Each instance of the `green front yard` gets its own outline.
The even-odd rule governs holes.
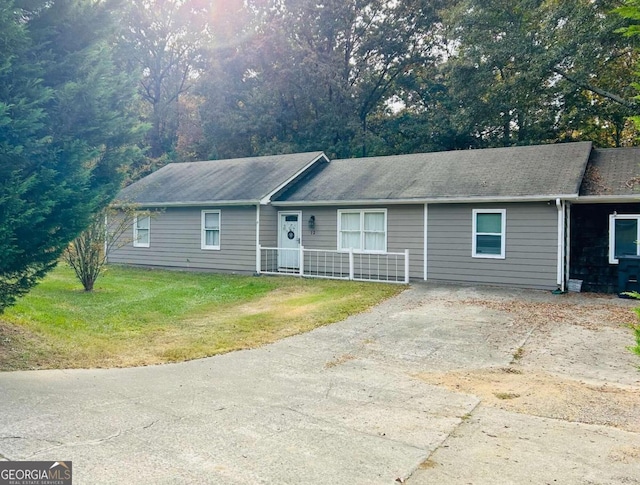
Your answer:
[[[394,285],[278,277],[256,277],[112,267],[97,281],[94,293],[85,293],[69,268],[61,264],[39,286],[0,317],[0,370],[58,368],[135,366],[188,360],[261,345],[343,319],[348,316],[365,310],[379,302],[402,291],[404,287]]]

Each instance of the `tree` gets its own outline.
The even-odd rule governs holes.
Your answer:
[[[251,151],[242,155],[323,149],[331,156],[344,157],[369,154],[368,146],[375,143],[375,136],[368,123],[381,112],[395,93],[396,82],[418,66],[433,64],[434,29],[437,24],[436,2],[390,2],[382,0],[360,0],[316,2],[309,0],[272,1],[265,2],[249,2],[251,11],[258,21],[244,29],[243,50],[226,50],[227,57],[217,61],[221,68],[208,70],[199,92],[209,100],[204,106],[205,115],[215,117],[215,121],[203,117],[206,136],[221,146],[227,146],[230,134],[235,145]]]
[[[628,86],[636,56],[633,43],[614,32],[625,22],[609,12],[620,0],[460,0],[448,2],[389,2],[382,0],[361,0],[314,2],[310,0],[266,0],[242,2],[234,0],[222,29],[213,28],[214,48],[206,57],[209,64],[197,81],[200,115],[189,133],[198,135],[190,155],[196,158],[247,156],[278,152],[325,150],[332,158],[589,139],[601,146],[616,146],[631,143],[636,133],[626,120],[636,107]]]
[[[146,212],[139,212],[134,205],[122,205],[117,208],[111,207],[106,207],[94,214],[88,227],[70,243],[63,253],[63,258],[73,270],[87,292],[93,291],[95,282],[104,271],[108,255],[111,250],[120,248],[132,241],[125,237],[125,233],[131,230],[135,217],[144,217],[150,215]]]
[[[28,195],[38,180],[34,173],[21,174],[29,161],[25,154],[37,150],[39,144],[37,138],[44,117],[41,106],[51,97],[51,93],[38,82],[39,73],[34,66],[26,63],[30,42],[26,25],[19,21],[13,2],[5,3],[0,7],[0,29],[2,33],[0,53],[0,252],[0,311],[12,302],[16,296],[26,291],[47,270],[40,265],[25,266],[22,262],[24,251],[22,239],[29,235],[16,231],[38,213],[29,203]]]
[[[167,162],[160,158],[172,154],[178,141],[179,118],[181,97],[189,91],[201,71],[202,50],[209,36],[210,3],[200,0],[141,0],[128,2],[122,12],[122,29],[119,41],[120,63],[128,70],[139,73],[139,94],[144,103],[139,106],[141,117],[151,125],[147,137],[148,155],[152,162],[148,167],[138,171],[137,178]]]
[[[627,60],[633,50],[632,44],[614,32],[621,24],[619,17],[610,14],[610,10],[619,3],[615,0],[568,0],[561,2],[550,0],[460,0],[447,10],[446,19],[449,43],[454,49],[443,69],[449,91],[475,123],[474,135],[486,146],[536,143],[561,139],[595,139],[607,144],[621,143],[623,139],[624,119],[633,112],[635,103],[629,98],[625,83],[631,74]]]
[[[640,0],[625,0],[621,6],[613,11],[628,22],[627,23],[616,31],[626,37],[636,39],[640,36]],[[634,113],[632,120],[635,126],[640,129],[640,115]],[[630,83],[630,87],[636,91],[640,91],[640,82],[637,81]],[[638,73],[637,68],[638,64],[636,60],[635,66],[637,79]],[[638,100],[637,94],[634,100]],[[638,49],[636,49],[636,54],[638,53]]]
[[[0,8],[1,47],[0,52],[0,248],[0,312],[27,291],[53,267],[67,244],[87,226],[93,213],[106,205],[119,189],[123,168],[138,153],[131,145],[136,140],[137,124],[129,109],[134,92],[129,76],[116,68],[111,55],[112,29],[110,2],[96,0],[27,0],[3,2]]]

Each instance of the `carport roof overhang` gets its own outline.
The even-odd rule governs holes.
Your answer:
[[[607,195],[585,196],[579,196],[576,200],[571,201],[575,204],[595,204],[618,203],[640,203],[640,193],[632,195]]]

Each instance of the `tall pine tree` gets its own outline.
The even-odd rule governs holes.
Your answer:
[[[123,169],[135,156],[136,122],[128,110],[136,88],[128,76],[115,68],[111,54],[112,37],[111,6],[109,2],[98,0],[7,0],[0,8],[0,141],[0,312],[32,287],[56,264],[61,253],[72,239],[87,226],[92,213],[108,204],[119,188]]]

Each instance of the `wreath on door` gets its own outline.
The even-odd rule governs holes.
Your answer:
[[[293,240],[295,237],[295,233],[291,230],[289,230],[287,234],[287,236],[289,240]]]

